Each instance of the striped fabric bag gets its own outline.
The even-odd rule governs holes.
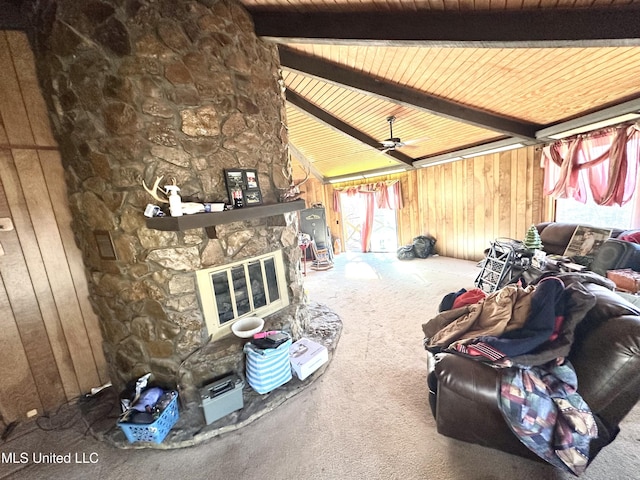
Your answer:
[[[264,394],[272,391],[291,380],[292,374],[289,356],[289,348],[291,345],[291,338],[290,338],[276,348],[261,349],[250,343],[245,344],[244,349],[246,356],[246,378],[248,383],[254,390],[260,394]]]

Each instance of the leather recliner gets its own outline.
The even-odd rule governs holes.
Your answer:
[[[568,358],[575,369],[578,379],[578,392],[591,408],[597,421],[599,434],[590,444],[590,461],[605,446],[613,441],[619,430],[619,424],[635,405],[640,397],[640,311],[617,294],[603,286],[593,284],[586,287],[596,296],[596,303],[576,328],[574,341]],[[429,358],[429,400],[439,433],[452,438],[485,446],[536,460],[542,460],[521,443],[505,421],[499,408],[500,372],[488,365],[451,353],[438,353],[433,355],[427,351]]]

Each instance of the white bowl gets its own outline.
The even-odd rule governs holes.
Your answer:
[[[248,317],[239,320],[232,324],[231,328],[233,333],[237,336],[241,338],[248,338],[259,332],[263,329],[264,325],[264,320],[259,317]]]

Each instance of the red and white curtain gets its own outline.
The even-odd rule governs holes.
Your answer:
[[[334,188],[333,201],[333,208],[335,212],[341,212],[340,201],[340,197],[341,193],[345,193],[350,196],[357,195],[362,196],[365,202],[366,210],[361,232],[361,247],[363,252],[369,251],[370,240],[373,228],[375,205],[379,208],[384,208],[397,210],[403,208],[400,181],[395,180],[338,188]]]
[[[571,198],[583,203],[587,201],[587,189],[589,189],[594,200],[599,205],[623,205],[632,200],[638,180],[637,176],[640,160],[640,123],[609,128],[559,141],[545,147],[542,154],[542,166],[545,170],[544,183],[544,193],[555,198]]]

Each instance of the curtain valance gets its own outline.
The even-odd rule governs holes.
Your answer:
[[[623,205],[632,199],[637,181],[638,165],[640,161],[640,124],[635,123],[601,130],[596,132],[563,139],[543,148],[541,163],[545,170],[544,183],[544,193],[555,198],[572,198],[585,204],[587,198],[587,187],[591,192],[594,201],[599,205]]]
[[[394,209],[395,210],[403,208],[401,189],[399,180],[392,180],[352,186],[340,187],[334,188],[333,199],[333,209],[337,212],[341,212],[340,203],[340,194],[345,193],[350,196],[358,194],[367,195],[372,195],[375,199],[376,205],[380,208]]]

